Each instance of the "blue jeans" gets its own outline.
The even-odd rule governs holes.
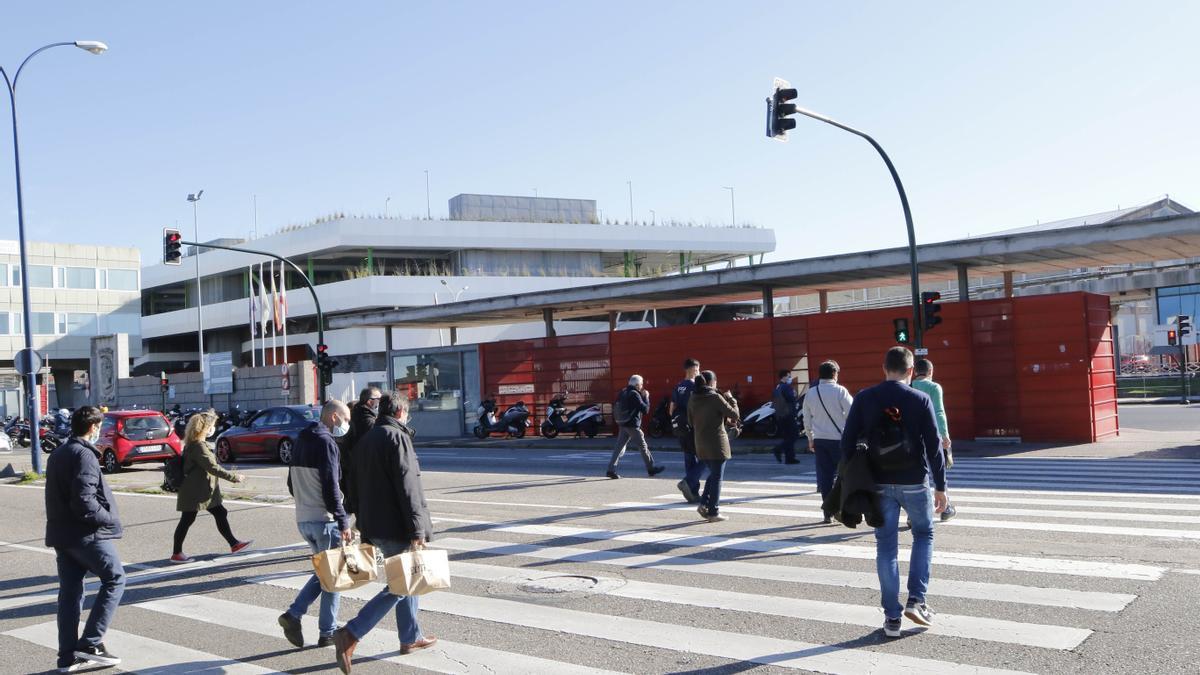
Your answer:
[[[697,459],[695,452],[695,446],[694,433],[690,430],[679,438],[680,446],[683,454],[684,472],[684,481],[695,495],[700,493],[700,479],[707,467],[703,462]]]
[[[709,474],[705,484],[703,492],[700,497],[700,504],[704,505],[708,510],[709,515],[717,515],[719,502],[721,485],[724,470],[727,460],[721,459],[719,460],[703,460],[703,464],[708,468]]]
[[[381,621],[386,614],[394,608],[400,641],[401,645],[411,644],[420,640],[422,636],[417,620],[418,608],[418,596],[395,596],[385,587],[362,607],[357,616],[345,625],[345,630],[349,632],[356,640],[360,640]],[[408,550],[410,542],[376,538],[372,538],[372,543],[381,550],[386,558]]]
[[[305,615],[313,602],[320,596],[319,622],[319,632],[321,636],[331,636],[337,628],[337,616],[340,603],[340,594],[321,591],[319,579],[315,573],[300,591],[287,613],[298,620]],[[313,554],[326,550],[338,548],[340,544],[340,531],[336,522],[310,521],[297,523],[299,532],[309,544]]]
[[[814,439],[815,463],[817,488],[823,499],[827,497],[832,489],[837,473],[837,468],[841,458],[840,441],[825,439]]]
[[[795,445],[799,435],[799,431],[798,426],[793,418],[789,416],[784,418],[778,422],[778,434],[781,440],[773,449],[773,453],[777,459],[782,455],[790,462],[795,461]]]
[[[877,571],[880,583],[882,605],[886,618],[897,619],[902,615],[903,607],[899,601],[898,534],[899,513],[902,507],[912,521],[911,532],[913,542],[909,564],[908,585],[908,599],[924,603],[931,570],[933,543],[933,516],[934,504],[932,488],[925,484],[898,485],[894,484],[877,484],[877,492],[884,522],[883,526],[875,529],[877,556]]]
[[[58,667],[69,666],[75,661],[74,652],[78,649],[100,645],[123,595],[126,575],[112,540],[90,542],[81,546],[55,547],[57,567],[60,583],[57,610],[58,640]],[[100,585],[81,637],[78,632],[84,593],[84,578],[89,571],[100,579]]]

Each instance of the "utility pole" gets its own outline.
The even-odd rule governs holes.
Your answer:
[[[429,169],[424,170],[426,186],[427,217],[427,220],[431,220],[430,193],[430,188]]]
[[[199,369],[202,376],[204,372],[204,349],[202,303],[201,278],[199,266],[199,248],[193,245],[194,255],[197,312]],[[194,235],[195,241],[200,242],[198,231],[198,203],[203,193],[203,189],[196,193],[188,195],[187,200],[193,205]]]
[[[723,189],[729,190],[731,201],[731,225],[736,226],[736,211],[735,202],[734,187],[725,185]]]
[[[633,199],[632,180],[626,182],[627,183],[629,194],[630,216],[630,220],[629,221],[631,225],[634,224],[634,212]]]

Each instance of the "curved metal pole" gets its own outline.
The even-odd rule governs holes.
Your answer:
[[[881,146],[868,134],[823,115],[801,108],[797,108],[797,113],[826,123],[861,137],[871,144],[884,161],[892,177],[898,191],[906,223],[908,239],[910,263],[912,318],[911,330],[916,348],[922,348],[924,327],[921,317],[921,297],[914,226],[907,196],[898,173],[889,157]]]

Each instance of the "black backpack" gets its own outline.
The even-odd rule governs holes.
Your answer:
[[[184,479],[183,462],[182,455],[177,455],[171,457],[164,461],[163,471],[164,475],[164,479],[161,489],[166,492],[177,493],[182,486]]]
[[[613,417],[619,426],[629,426],[631,420],[631,416],[627,401],[628,389],[622,389],[615,400],[613,408]]]
[[[889,407],[882,410],[878,418],[867,434],[866,447],[871,463],[876,469],[887,472],[901,471],[917,467],[920,462],[912,450],[912,445],[903,427],[901,411],[896,407]]]

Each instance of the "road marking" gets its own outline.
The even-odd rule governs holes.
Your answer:
[[[629,569],[679,569],[688,573],[792,583],[876,590],[879,586],[876,573],[749,562],[736,560],[717,560],[674,555],[638,554],[617,550],[606,550],[525,544],[508,544],[493,541],[443,537],[438,540],[438,546],[453,550],[490,554],[496,556],[516,555],[560,562],[577,562],[609,565]],[[937,578],[932,591],[938,596],[1112,612],[1119,612],[1135,599],[1137,595],[955,580]],[[878,622],[878,610],[872,607],[871,626]],[[461,562],[455,561],[453,565],[456,571]]]
[[[116,630],[109,629],[105,635],[105,644],[123,659],[118,669],[129,672],[151,672],[157,675],[185,675],[191,673],[226,673],[232,675],[255,675],[279,672],[181,646]],[[57,651],[57,623],[52,621],[9,631],[3,634]]]
[[[1071,485],[1072,488],[1093,487],[1101,491],[1083,490],[1023,489],[1030,486],[1022,484],[1022,488],[1007,488],[1003,482],[971,481],[966,484],[974,486],[980,485],[993,487],[959,487],[964,482],[956,480],[952,471],[948,476],[949,491],[952,495],[959,492],[1048,496],[1055,495],[1097,497],[1117,497],[1147,499],[1200,500],[1200,494],[1185,494],[1191,492],[1200,492],[1200,488],[1178,488],[1181,492],[1164,491],[1160,492],[1133,492],[1103,491],[1101,489],[1114,487],[1112,483],[1097,483],[1085,485]],[[798,481],[792,476],[777,476],[769,479],[769,483],[754,481],[741,481],[730,484],[747,486],[766,485],[778,486],[782,484],[788,484],[815,491],[815,483],[807,481]]]
[[[448,518],[437,518],[441,522],[482,526],[487,530],[540,536],[563,537],[608,541],[620,541],[704,548],[717,548],[764,553],[789,554],[867,560],[876,560],[875,546],[857,546],[842,544],[800,544],[787,540],[764,540],[703,535],[680,535],[657,531],[624,530],[617,531],[555,525],[519,524]],[[1163,567],[1138,564],[1101,562],[1043,557],[1027,557],[942,551],[935,548],[933,561],[935,565],[992,569],[1049,574],[1148,581],[1159,580],[1165,571]],[[910,549],[900,547],[898,554],[902,560],[910,557]]]
[[[1176,569],[1172,571],[1192,575],[1200,575],[1200,569]]]
[[[835,645],[824,645],[645,620],[451,592],[424,595],[421,600],[422,610],[462,617],[685,653],[701,654],[731,660],[826,673],[852,673],[858,675],[886,672],[890,674],[925,675],[932,673],[969,673],[973,675],[1012,675],[1017,672],[873,651],[842,648]],[[373,583],[342,594],[356,599],[369,600],[383,584]],[[271,580],[263,583],[297,589],[305,583],[308,575],[297,575],[288,578]]]
[[[1019,497],[1007,496],[977,496],[970,494],[962,495],[960,491],[952,488],[952,502],[957,503],[986,503],[1027,505],[1096,507],[1118,509],[1178,511],[1200,512],[1200,503],[1175,504],[1141,500],[1135,501],[1092,500],[1088,499],[1047,499],[1024,496]],[[811,496],[808,502],[797,499],[795,503],[820,505],[820,497],[815,493],[780,490],[727,487],[723,485],[721,492],[723,498],[725,494],[742,495],[763,495],[769,497],[797,498]],[[655,499],[679,499],[680,495],[677,493],[659,496]]]
[[[378,629],[367,634],[358,644],[355,651],[355,662],[364,657],[400,664],[404,667],[443,673],[478,673],[517,672],[538,675],[606,675],[614,672],[439,639],[435,647],[403,656],[399,656],[395,633]],[[278,610],[202,595],[185,595],[139,603],[133,607],[283,640],[284,636],[277,623]],[[311,641],[319,634],[316,617],[306,616],[302,618],[303,629]],[[323,652],[333,655],[330,649]]]
[[[481,501],[465,500],[442,498],[427,498],[426,501],[431,502],[436,502],[473,505],[505,506],[573,510],[588,510],[592,507],[571,506],[551,504],[519,503],[495,501]]]

